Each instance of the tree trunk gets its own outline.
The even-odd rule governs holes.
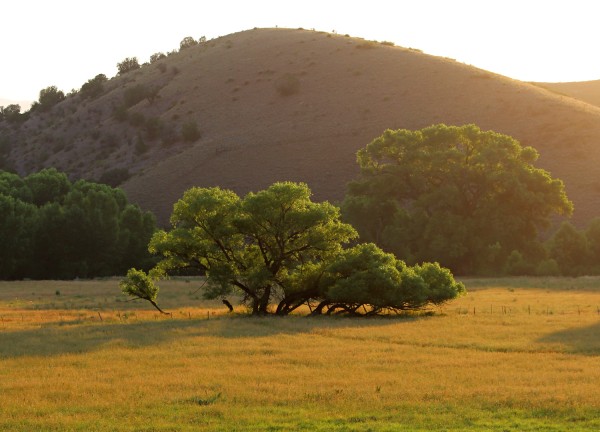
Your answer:
[[[271,287],[269,286],[267,287],[266,287],[264,292],[262,296],[260,297],[258,305],[258,314],[262,314],[264,315],[268,314],[268,310],[269,302],[271,294]]]
[[[317,306],[311,313],[311,315],[321,315],[323,310],[326,306],[330,304],[331,303],[327,300],[325,300],[320,303]]]
[[[173,314],[164,311],[158,306],[156,302],[150,299],[147,300],[162,314],[168,315],[172,315]]]

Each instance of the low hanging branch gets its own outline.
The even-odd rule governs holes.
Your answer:
[[[137,298],[149,301],[161,314],[170,315],[171,314],[162,310],[155,301],[159,290],[150,277],[142,271],[133,268],[128,271],[126,279],[122,280],[119,285],[123,293]]]

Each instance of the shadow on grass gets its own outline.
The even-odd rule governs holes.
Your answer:
[[[310,317],[295,316],[281,317],[254,317],[234,315],[208,319],[175,319],[163,318],[153,321],[135,321],[114,323],[86,322],[63,323],[59,322],[51,323],[39,329],[12,331],[0,330],[0,359],[15,358],[30,356],[57,356],[65,354],[76,354],[92,352],[107,347],[120,346],[133,349],[170,342],[174,340],[197,337],[218,338],[259,338],[277,335],[292,335],[338,329],[358,329],[368,327],[379,327],[422,319],[436,319],[431,317],[421,316],[384,318]]]
[[[545,343],[552,343],[559,344],[565,347],[569,353],[579,354],[593,356],[600,356],[600,323],[597,323],[590,326],[554,332],[539,339],[538,342]]]

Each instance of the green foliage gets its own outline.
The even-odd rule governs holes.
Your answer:
[[[361,170],[361,177],[348,185],[348,193],[343,204],[344,215],[359,231],[363,240],[372,241],[412,263],[427,261],[438,261],[462,274],[475,273],[493,268],[499,273],[513,250],[523,251],[537,238],[539,230],[547,228],[552,214],[570,214],[573,206],[566,196],[562,181],[551,178],[547,172],[532,165],[539,155],[532,147],[523,147],[511,137],[493,132],[485,132],[473,125],[451,127],[441,124],[417,131],[401,130],[389,130],[358,152],[358,160]]]
[[[314,313],[331,312],[341,309],[354,314],[362,306],[371,315],[387,310],[417,309],[431,303],[440,304],[460,294],[465,289],[454,281],[450,272],[434,263],[411,268],[372,244],[360,245],[346,250],[342,247],[358,235],[353,227],[340,221],[340,210],[327,202],[315,203],[310,200],[311,192],[305,184],[285,182],[274,184],[267,189],[241,198],[231,191],[214,188],[191,188],[175,205],[171,219],[172,231],[157,231],[148,245],[151,252],[163,257],[150,274],[155,279],[174,271],[193,269],[208,276],[206,296],[216,298],[237,291],[242,295],[242,302],[255,314],[270,313],[269,305],[277,300],[276,314],[284,315],[311,301],[319,302]]]
[[[531,275],[535,273],[534,267],[531,262],[526,261],[521,252],[516,250],[513,250],[506,260],[505,269],[506,274],[511,275]]]
[[[145,121],[144,126],[144,130],[146,133],[146,137],[150,140],[154,140],[159,137],[163,128],[163,123],[159,118],[155,117],[150,117]]]
[[[104,83],[108,81],[106,75],[102,74],[98,74],[94,78],[89,80],[81,86],[80,94],[85,98],[89,98],[94,99],[101,95],[104,91]]]
[[[125,89],[124,94],[124,105],[128,108],[137,104],[143,100],[147,98],[150,93],[150,89],[146,86],[142,84],[139,84]]]
[[[128,204],[123,191],[111,187],[81,180],[71,184],[66,175],[51,168],[23,177],[0,171],[0,197],[3,209],[1,213],[3,248],[0,255],[14,254],[11,259],[6,258],[0,269],[0,279],[11,279],[29,277],[39,279],[105,276],[123,273],[126,269],[134,265],[148,268],[153,263],[145,246],[155,230],[155,223],[152,214],[142,212],[139,208]]]
[[[152,54],[150,57],[150,63],[153,64],[164,58],[166,58],[166,56],[165,54],[161,52],[159,52]]]
[[[361,307],[369,306],[368,315],[378,313],[383,309],[399,311],[420,309],[429,304],[441,304],[460,295],[466,291],[461,283],[455,282],[449,270],[441,268],[437,263],[426,263],[421,266],[409,267],[403,262],[396,259],[394,255],[384,252],[372,243],[358,245],[345,251],[327,267],[323,280],[326,290],[323,296],[325,300],[318,307],[327,305],[330,313],[338,308],[354,313]]]
[[[180,50],[183,50],[194,46],[198,44],[198,42],[193,38],[189,36],[186,36],[180,43]]]
[[[583,274],[590,260],[590,252],[585,234],[579,231],[571,224],[567,222],[563,223],[550,241],[549,248],[550,257],[557,261],[561,274],[568,276],[575,276]]]
[[[22,117],[20,104],[10,104],[5,107],[0,105],[0,121],[4,120],[10,123],[17,123]]]
[[[130,174],[128,168],[113,168],[103,173],[98,180],[98,183],[106,184],[112,187],[116,187],[120,185],[130,178]]]
[[[118,75],[123,75],[129,72],[139,69],[140,67],[137,57],[127,57],[121,62],[117,63],[118,73]]]
[[[189,142],[193,142],[197,140],[201,137],[201,133],[195,121],[190,121],[183,124],[181,130],[181,135],[184,141]]]
[[[55,105],[65,99],[65,95],[62,91],[58,90],[56,86],[50,86],[41,90],[39,94],[39,109],[43,111],[47,111]]]
[[[127,121],[129,117],[128,109],[127,106],[123,105],[119,105],[114,108],[114,109],[112,113],[113,118],[118,121],[121,122]]]
[[[149,300],[156,300],[159,289],[148,275],[142,271],[134,268],[128,270],[126,278],[121,281],[119,285],[123,293],[129,295],[142,299]]]
[[[0,237],[2,240],[0,243],[0,276],[10,275],[17,277],[23,277],[26,271],[27,264],[32,258],[32,254],[34,243],[34,232],[31,228],[36,225],[38,217],[35,206],[3,193],[5,191],[0,191]],[[0,171],[0,187],[2,187],[2,179],[6,174]]]
[[[71,188],[71,184],[65,173],[58,172],[55,168],[48,168],[31,174],[24,179],[25,184],[31,193],[30,202],[38,207],[40,207],[47,203],[52,202],[62,203],[65,197]]]

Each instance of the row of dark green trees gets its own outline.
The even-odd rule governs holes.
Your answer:
[[[83,180],[72,183],[65,174],[53,169],[46,169],[23,178],[13,173],[0,171],[0,259],[0,279],[34,278],[39,279],[65,279],[104,276],[123,274],[130,266],[147,267],[152,266],[152,259],[147,250],[147,244],[155,229],[155,216],[129,203],[121,190]]]

